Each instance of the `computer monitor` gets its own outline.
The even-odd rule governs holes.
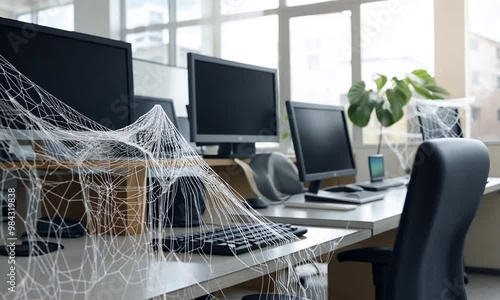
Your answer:
[[[325,179],[353,175],[357,174],[350,141],[344,108],[340,106],[334,106],[287,101],[286,104],[299,173],[300,181],[311,181],[310,185],[309,192],[314,193],[318,192],[321,180]]]
[[[190,128],[189,119],[186,117],[179,117],[177,118],[178,124],[178,129],[182,136],[188,141],[190,141]]]
[[[110,129],[118,129],[129,125],[132,121],[131,104],[134,95],[131,45],[125,42],[51,28],[4,18],[0,18],[0,54],[20,72],[43,89],[88,118]],[[30,110],[36,117],[45,117],[45,120],[62,129],[75,130],[87,130],[90,125],[76,126],[60,116],[60,109],[54,109],[45,103],[40,106],[41,110],[37,109]],[[19,129],[34,128],[29,124],[25,124],[21,117],[8,124],[1,124],[6,128]],[[15,101],[30,109],[24,97],[17,96]],[[0,84],[6,86],[4,76],[0,76]],[[37,95],[32,95],[34,100],[41,98]],[[9,99],[4,95],[0,95],[2,99]],[[45,115],[52,115],[48,119]]]
[[[439,138],[448,138],[452,137],[459,138],[463,138],[463,133],[461,125],[459,109],[456,107],[437,107],[433,105],[417,105],[418,117],[421,132],[423,140],[427,140]]]
[[[147,113],[156,105],[160,105],[163,109],[174,126],[178,129],[178,122],[175,111],[173,100],[164,98],[158,98],[142,96],[135,96],[134,103],[134,120],[138,119],[142,116]]]
[[[279,142],[278,113],[277,70],[249,65],[201,55],[188,53],[189,102],[189,115],[191,126],[191,138],[193,142],[202,143],[219,143],[219,157],[248,157],[255,154],[255,142]]]
[[[381,154],[378,154],[374,155],[369,155],[368,160],[370,175],[371,182],[375,182],[384,180],[385,176],[385,169],[384,156]]]

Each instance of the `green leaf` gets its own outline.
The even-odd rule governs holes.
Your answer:
[[[404,115],[404,108],[408,102],[406,99],[406,95],[401,94],[398,90],[393,91],[395,92],[389,91],[388,90],[387,97],[390,104],[391,116],[392,114],[392,120],[393,124],[399,121]]]
[[[387,76],[381,74],[377,74],[377,76],[374,80],[375,84],[376,82],[377,90],[379,91],[384,87],[387,82]]]
[[[393,120],[391,112],[383,108],[383,103],[377,103],[375,107],[376,114],[377,118],[382,126],[387,127],[391,126],[394,122],[391,120]]]
[[[438,99],[443,99],[450,94],[442,87],[437,86],[435,79],[429,75],[427,71],[423,70],[415,70],[405,79],[414,89],[416,93],[427,99],[435,100]]]
[[[400,82],[397,78],[392,80],[396,82],[396,86],[394,88],[386,90],[387,102],[377,103],[375,107],[377,117],[382,126],[387,127],[391,126],[400,120],[401,120],[404,115],[404,107],[408,104],[409,98],[407,91],[409,89],[407,85]],[[383,106],[388,102],[389,106],[387,109]]]
[[[367,126],[370,120],[371,115],[375,105],[375,102],[371,101],[367,101],[362,104],[354,104],[349,106],[348,110],[348,114],[349,118],[353,124],[361,128]]]
[[[350,89],[347,96],[351,105],[353,104],[357,104],[363,101],[364,101],[365,95],[367,93],[366,88],[366,84],[362,81],[358,81],[353,84]]]
[[[421,69],[416,69],[418,70],[414,70],[411,74],[412,74],[423,81],[425,83],[435,85],[436,83],[434,78],[425,70]]]
[[[348,116],[352,123],[359,127],[364,127],[368,125],[370,118],[372,112],[374,107],[374,102],[370,100],[370,91],[366,91],[366,85],[362,80],[353,84],[348,93],[348,97],[350,104],[348,111]]]
[[[404,107],[409,103],[414,92],[427,99],[444,99],[449,93],[443,88],[438,86],[434,78],[426,70],[418,69],[409,74],[408,76],[401,80],[396,77],[392,78],[389,85],[387,76],[378,73],[374,79],[378,94],[371,90],[367,90],[365,82],[361,81],[354,83],[348,93],[349,104],[348,115],[350,119],[356,126],[363,127],[367,126],[374,109],[376,110],[376,116],[382,126],[387,127],[391,126],[403,118],[404,114]],[[374,96],[373,100],[370,96]]]
[[[394,76],[393,81],[395,84],[395,91],[398,95],[399,104],[404,107],[404,106],[408,104],[412,96],[412,93],[406,81],[402,80],[400,80]]]

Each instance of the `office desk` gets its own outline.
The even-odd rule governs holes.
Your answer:
[[[147,183],[148,170],[154,168],[183,168],[192,166],[199,167],[199,158],[193,159],[189,157],[174,160],[150,161],[138,159],[127,159],[111,161],[83,161],[77,162],[65,161],[43,160],[43,154],[40,160],[7,162],[0,163],[0,169],[4,174],[11,173],[17,179],[16,198],[16,209],[19,215],[26,216],[28,211],[28,205],[38,205],[42,216],[47,215],[52,216],[64,213],[63,217],[79,220],[86,219],[87,209],[84,204],[83,188],[78,175],[80,171],[99,170],[92,176],[87,175],[86,179],[89,183],[96,182],[96,186],[103,185],[99,178],[100,174],[105,174],[107,180],[113,179],[116,195],[107,208],[110,214],[97,220],[92,220],[92,225],[87,224],[88,230],[94,230],[100,233],[109,233],[117,235],[133,235],[143,233],[145,226]],[[233,159],[207,159],[206,163],[222,173],[230,184],[249,191],[242,194],[254,195],[243,173]],[[100,202],[99,195],[93,190],[87,188],[90,209],[94,212],[99,209],[96,204]],[[27,231],[24,222],[18,222],[16,231],[19,240],[23,233]],[[67,201],[64,197],[69,197],[71,201]]]
[[[259,212],[272,221],[314,226],[366,229],[371,231],[372,237],[348,248],[354,248],[378,246],[393,246],[406,195],[406,188],[397,188],[388,191],[383,200],[360,205],[354,210],[346,211],[294,208],[287,208],[282,205],[272,206]],[[334,257],[328,266],[329,274],[329,299],[351,299],[362,300],[374,299],[374,290],[372,285],[371,268],[369,264],[344,263],[339,265]],[[484,224],[484,220],[478,220],[477,224],[472,224],[469,237],[473,242],[466,243],[465,260],[468,261],[468,257],[485,256],[484,252],[494,252],[488,254],[489,262],[483,264],[490,267],[500,265],[500,261],[495,261],[494,253],[498,253],[498,248],[490,246],[500,242],[485,241],[479,237],[474,237],[473,233],[491,232],[495,234],[497,230],[491,226],[492,222]],[[490,195],[500,191],[500,178],[490,178],[483,194]],[[304,201],[303,194],[292,197],[289,201]],[[499,216],[500,210],[488,213]],[[481,205],[480,207],[476,219],[481,213]]]
[[[89,237],[74,239],[64,239],[65,250],[44,256],[31,258],[28,267],[28,258],[16,257],[18,289],[22,280],[28,280],[25,284],[36,290],[37,284],[42,287],[49,283],[52,276],[58,276],[60,280],[57,288],[61,293],[56,296],[60,299],[147,299],[160,296],[177,299],[189,299],[213,292],[287,268],[308,258],[316,257],[369,238],[370,234],[369,230],[351,230],[328,228],[309,227],[306,235],[298,241],[281,246],[265,248],[261,251],[234,256],[219,256],[203,257],[197,254],[189,255],[180,253],[174,256],[169,252],[163,252],[165,257],[158,259],[146,243],[147,239],[145,235],[127,236],[99,236],[98,245]],[[9,295],[4,293],[7,289],[5,275],[0,275],[0,290],[9,299]],[[8,270],[7,257],[0,257],[0,270]],[[82,281],[88,281],[92,278],[95,284],[88,292]],[[99,247],[101,255],[91,258],[95,254],[91,247]],[[76,291],[82,293],[73,297]],[[82,252],[87,249],[86,255]],[[30,276],[23,275],[27,272]],[[80,274],[80,266],[83,270]]]
[[[14,174],[18,181],[16,193],[17,202],[16,207],[19,215],[26,216],[28,209],[27,205],[42,204],[40,211],[42,216],[46,215],[53,216],[64,212],[64,217],[78,220],[84,219],[88,211],[84,204],[81,183],[76,172],[83,170],[100,170],[96,175],[86,176],[87,181],[94,181],[100,186],[99,172],[104,173],[112,171],[113,181],[117,183],[114,188],[117,195],[109,204],[109,214],[98,220],[91,220],[92,224],[88,229],[103,233],[109,233],[117,235],[132,235],[142,233],[145,227],[147,184],[148,169],[169,167],[180,168],[199,165],[199,161],[187,157],[182,160],[166,160],[153,162],[137,159],[109,161],[94,161],[72,162],[45,160],[10,162],[0,163],[0,171]],[[242,169],[233,159],[205,159],[205,163],[213,169],[217,174],[237,191],[242,197],[251,197],[255,196]],[[100,199],[95,191],[89,189],[89,206],[91,210],[96,210]],[[16,222],[18,238],[26,231],[24,222]],[[340,184],[352,182],[352,177],[341,178]],[[64,197],[69,195],[72,201],[65,201]],[[69,174],[59,174],[65,171]]]
[[[283,205],[279,205],[271,206],[266,209],[258,210],[262,215],[275,222],[289,223],[300,225],[362,229],[370,229],[373,235],[377,235],[384,232],[398,227],[401,214],[404,206],[404,202],[406,195],[406,188],[397,188],[388,190],[383,200],[368,203],[360,205],[355,210],[345,211],[322,209],[288,208]],[[485,190],[485,195],[500,191],[500,178],[490,178]],[[290,201],[305,201],[303,194],[291,196]]]
[[[17,180],[16,199],[16,211],[21,216],[27,216],[29,205],[35,207],[46,201],[58,203],[51,207],[58,207],[60,211],[64,212],[63,216],[81,220],[87,212],[83,202],[83,189],[77,178],[80,170],[100,170],[96,173],[108,172],[107,177],[119,178],[115,187],[116,196],[108,208],[110,214],[99,220],[93,220],[91,228],[100,233],[110,233],[120,235],[137,234],[143,232],[145,225],[146,188],[147,168],[152,167],[150,162],[142,160],[104,161],[66,162],[60,162],[47,160],[35,161],[6,162],[0,164],[0,170],[5,174],[13,174]],[[98,193],[89,189],[89,206],[94,210],[98,210],[99,197]],[[16,222],[16,231],[19,240],[26,229],[25,222]],[[69,201],[61,205],[62,195],[71,197],[72,203],[78,203],[70,208]],[[99,175],[87,175],[87,181],[99,183]],[[176,165],[169,161],[161,162],[161,166]],[[60,175],[62,171],[70,175]],[[123,171],[123,177],[117,174]],[[59,190],[62,194],[54,192]],[[48,186],[46,182],[52,182]],[[70,211],[70,215],[65,214]]]
[[[226,182],[244,198],[249,198],[257,196],[254,191],[253,191],[243,170],[234,160],[229,158],[225,159],[219,158],[205,158],[204,161]],[[349,184],[355,182],[355,176],[346,176],[336,179],[328,179],[322,181],[322,186],[324,187],[342,184]],[[249,163],[251,159],[244,159],[243,162]],[[295,161],[295,157],[289,156],[291,160]]]

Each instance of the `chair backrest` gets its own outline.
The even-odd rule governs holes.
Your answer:
[[[393,254],[393,262],[389,276],[388,299],[395,300],[437,300],[446,299],[463,300],[467,299],[464,287],[463,252],[465,237],[484,192],[490,165],[488,152],[484,144],[478,140],[448,138],[425,141],[418,149],[402,215]]]
[[[425,106],[427,105],[417,105],[418,117],[421,132],[423,140],[451,137],[460,138],[464,137],[461,125],[459,111],[457,107],[437,107],[433,105]]]

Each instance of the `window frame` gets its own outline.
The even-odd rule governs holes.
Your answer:
[[[279,81],[280,108],[282,113],[285,114],[285,101],[291,99],[290,26],[290,19],[296,17],[328,14],[341,12],[347,10],[351,11],[351,49],[358,49],[361,44],[361,35],[357,33],[361,32],[361,4],[386,1],[388,0],[337,0],[294,6],[286,6],[286,0],[279,0],[278,7],[255,12],[246,12],[231,14],[222,14],[220,10],[221,0],[205,0],[209,11],[203,12],[200,19],[177,21],[176,5],[178,0],[169,0],[168,6],[169,10],[169,22],[127,29],[126,24],[126,6],[124,2],[121,6],[121,39],[126,40],[127,34],[136,33],[152,30],[169,30],[168,65],[179,66],[177,51],[177,28],[193,26],[210,26],[213,41],[212,46],[212,54],[219,58],[221,54],[221,27],[224,22],[249,19],[263,16],[278,15],[278,55],[279,59],[278,68],[280,70]],[[352,71],[351,78],[352,83],[361,80],[361,51],[352,51],[351,64]],[[368,147],[372,145],[364,145],[362,128],[353,126],[352,133],[353,148]]]

